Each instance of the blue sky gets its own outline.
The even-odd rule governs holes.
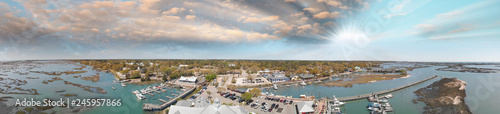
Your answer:
[[[330,0],[186,0],[126,0],[102,1],[84,0],[80,1],[62,0],[9,0],[0,2],[0,60],[53,59],[256,59],[285,60],[376,60],[399,61],[421,61],[500,62],[500,53],[496,53],[500,48],[500,6],[500,1],[494,0]]]

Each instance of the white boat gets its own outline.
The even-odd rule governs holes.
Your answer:
[[[278,90],[278,88],[276,84],[274,84],[273,87],[273,89]]]
[[[122,83],[121,85],[124,87],[126,87],[126,84]]]
[[[117,83],[117,81],[115,80],[112,81],[115,83]]]
[[[331,111],[332,114],[342,114],[342,113],[339,107],[334,107]]]
[[[146,93],[148,91],[144,89],[141,89],[140,92],[142,93]]]
[[[300,84],[300,85],[305,86],[307,85],[303,80]]]
[[[115,90],[116,89],[113,85],[112,89]]]
[[[345,104],[345,102],[340,102],[335,96],[334,94],[333,99],[334,100],[330,102],[331,106],[332,106],[336,107],[341,106]]]
[[[390,95],[386,95],[385,98],[392,98],[393,97],[392,94],[388,94]]]
[[[132,93],[137,94],[141,93],[137,90],[134,91],[132,91]]]
[[[382,103],[387,103],[389,101],[386,99],[382,99],[378,101]]]
[[[140,99],[144,99],[146,97],[141,94],[136,94],[136,97]]]

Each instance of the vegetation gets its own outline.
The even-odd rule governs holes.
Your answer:
[[[212,80],[216,79],[217,75],[215,74],[211,74],[207,76],[205,76],[206,81],[209,82],[214,81]]]
[[[259,90],[261,89],[255,88],[251,90],[250,89],[249,93],[254,96],[260,96],[261,92],[263,91]]]
[[[254,96],[253,95],[249,93],[246,93],[242,94],[243,99],[246,101],[252,100],[250,99]]]
[[[85,65],[89,65],[96,69],[113,71],[115,72],[119,72],[126,68],[130,71],[139,70],[138,68],[144,68],[148,71],[152,71],[151,73],[161,74],[163,76],[169,76],[173,78],[180,76],[186,76],[193,75],[194,71],[202,72],[198,69],[205,69],[202,74],[208,74],[212,73],[223,74],[235,74],[241,67],[251,73],[256,73],[261,70],[267,69],[274,70],[278,70],[293,74],[306,73],[327,75],[321,72],[327,72],[331,73],[342,72],[347,68],[355,69],[356,66],[364,68],[369,67],[378,67],[379,64],[384,62],[355,61],[286,61],[264,60],[76,60],[75,61]],[[182,64],[183,65],[189,65],[186,67],[177,67]],[[233,64],[236,66],[229,66],[229,64]],[[125,71],[121,73],[128,73]]]

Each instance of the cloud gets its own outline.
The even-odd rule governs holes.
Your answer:
[[[307,11],[308,11],[312,13],[316,13],[320,11],[320,9],[314,8],[305,8],[302,10]]]
[[[243,23],[257,23],[266,22],[275,21],[279,19],[279,16],[273,15],[275,16],[269,16],[261,18],[257,17],[249,17],[243,16],[239,18],[238,17],[238,21],[243,21]]]
[[[446,19],[453,18],[462,14],[464,13],[460,11],[453,11],[451,12],[445,13],[436,15],[436,18],[441,19]]]
[[[197,17],[194,15],[186,15],[185,18],[187,20],[193,20]]]
[[[333,0],[317,0],[317,2],[322,2],[334,7],[338,7],[342,5],[343,4],[339,1]]]
[[[296,0],[283,0],[286,2],[296,2]]]
[[[332,13],[328,12],[324,11],[326,12],[323,12],[313,15],[313,18],[321,19],[330,18],[336,18],[341,16],[340,12],[330,12]]]
[[[162,12],[163,15],[174,15],[182,12],[186,10],[184,8],[180,8],[174,7],[175,8],[171,8],[170,10]]]

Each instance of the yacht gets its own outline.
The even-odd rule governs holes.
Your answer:
[[[122,83],[121,85],[124,87],[126,87],[126,84]]]
[[[115,90],[116,89],[113,85],[112,89]]]
[[[383,103],[387,103],[389,101],[386,99],[380,99],[379,102]]]
[[[147,92],[145,89],[141,89],[140,92],[145,93]]]
[[[303,80],[300,84],[300,85],[305,86],[307,85]]]
[[[330,104],[335,107],[341,106],[345,104],[345,102],[340,102],[335,96],[334,94],[333,99],[333,101],[330,101]]]
[[[393,97],[392,94],[388,94],[390,95],[386,95],[385,98],[392,98]]]
[[[141,93],[137,90],[134,91],[132,91],[132,93],[137,94]]]
[[[332,114],[342,114],[342,113],[339,107],[334,107],[331,111]]]
[[[278,90],[278,88],[276,84],[274,84],[273,87],[275,90]]]
[[[146,97],[141,94],[136,94],[136,97],[140,99],[144,99]]]

